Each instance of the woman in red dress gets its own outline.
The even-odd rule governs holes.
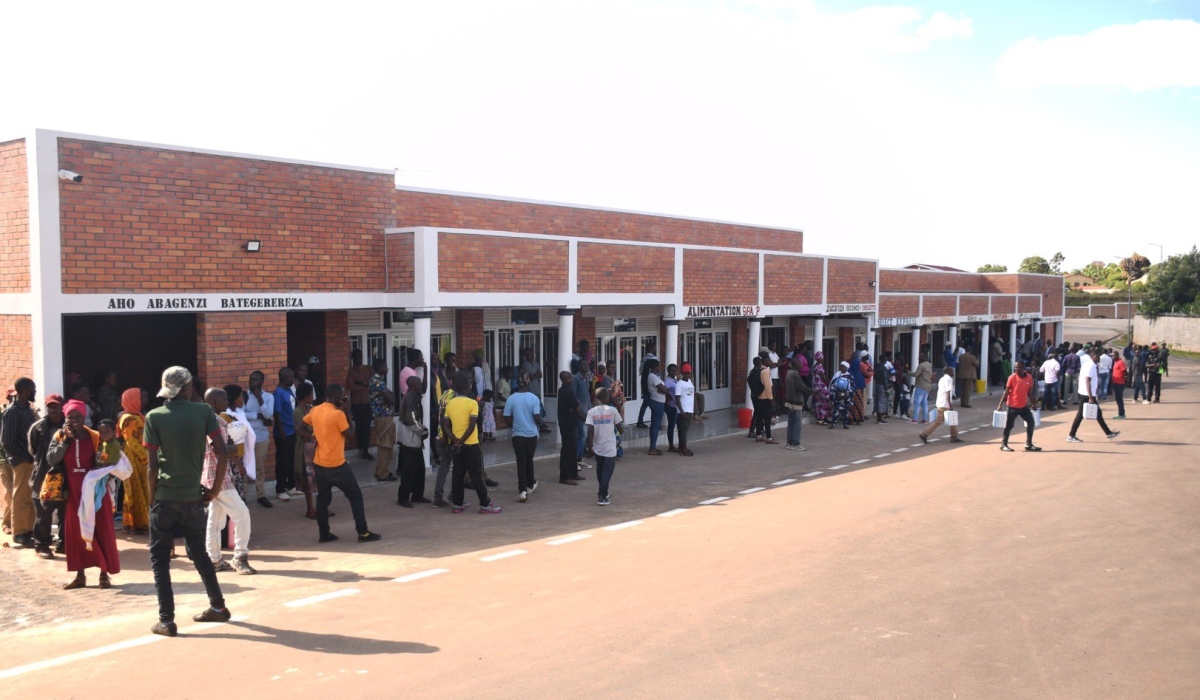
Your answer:
[[[88,471],[96,468],[96,456],[99,446],[99,434],[84,425],[86,406],[78,400],[71,400],[63,407],[67,423],[53,438],[48,457],[52,463],[62,463],[65,471],[68,496],[63,540],[66,552],[68,571],[78,572],[75,579],[63,586],[66,591],[86,586],[85,570],[90,567],[100,568],[99,588],[111,587],[110,575],[121,572],[117,545],[111,496],[106,493],[101,508],[97,509],[92,549],[88,550],[82,537],[79,515],[79,507],[83,494],[83,481]]]

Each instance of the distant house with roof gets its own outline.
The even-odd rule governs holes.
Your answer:
[[[904,269],[912,270],[931,271],[954,272],[962,273],[967,271],[947,266],[946,266],[917,263],[906,266]]]
[[[1064,276],[1064,285],[1069,288],[1074,288],[1092,285],[1094,284],[1094,280],[1086,275],[1080,274],[1068,274]]]

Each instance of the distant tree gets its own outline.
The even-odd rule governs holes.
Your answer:
[[[1007,265],[989,264],[981,265],[976,271],[982,273],[997,272],[1007,272]]]
[[[1018,271],[1022,273],[1049,274],[1054,274],[1049,262],[1044,258],[1040,256],[1032,256],[1023,259],[1019,266]]]
[[[1056,274],[1061,274],[1061,266],[1065,259],[1061,252],[1056,252],[1054,256],[1049,261],[1052,272]]]
[[[1107,275],[1103,264],[1096,264],[1099,262],[1095,261],[1078,272],[1089,278],[1093,284],[1102,284],[1105,282]]]
[[[1131,256],[1122,260],[1120,266],[1126,276],[1131,282],[1140,279],[1149,271],[1151,264],[1149,259],[1134,252]]]
[[[1166,313],[1180,313],[1192,316],[1200,316],[1200,252],[1194,246],[1188,254],[1171,256],[1163,264],[1154,266],[1154,273],[1146,284],[1146,296],[1138,312],[1151,320]]]
[[[1115,263],[1110,263],[1103,268],[1101,283],[1110,288],[1124,288],[1126,285],[1126,276],[1124,270]]]

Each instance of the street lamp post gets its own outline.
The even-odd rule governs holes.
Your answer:
[[[1130,258],[1130,263],[1128,266],[1124,264],[1126,261],[1118,256],[1112,256],[1116,259],[1120,260],[1122,264],[1121,266],[1126,278],[1127,288],[1127,306],[1126,310],[1127,322],[1127,345],[1132,344],[1133,340],[1132,331],[1132,287],[1131,289],[1132,280],[1131,270],[1132,264],[1132,258]]]
[[[1160,264],[1164,263],[1163,262],[1163,253],[1164,249],[1162,245],[1158,244],[1151,243],[1147,243],[1152,246],[1157,247],[1160,249]]]

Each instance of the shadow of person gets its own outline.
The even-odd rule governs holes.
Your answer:
[[[230,639],[275,644],[303,651],[315,651],[323,653],[349,655],[416,654],[427,654],[439,652],[440,648],[420,643],[374,639],[334,634],[324,634],[274,628],[242,621],[231,621],[221,628],[239,627],[255,634],[214,633],[179,635],[197,639]]]
[[[374,581],[384,582],[391,581],[395,576],[364,576],[355,572],[342,570],[334,571],[328,571],[295,569],[263,569],[258,574],[263,575],[316,579],[342,583],[343,582]]]

